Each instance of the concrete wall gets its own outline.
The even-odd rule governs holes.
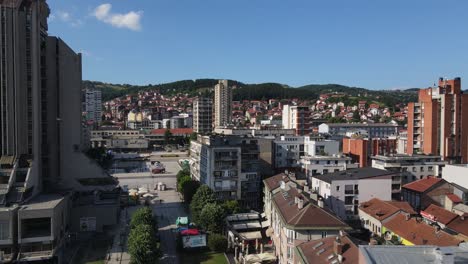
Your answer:
[[[466,164],[464,165],[446,165],[442,173],[442,178],[446,180],[448,182],[452,182],[457,184],[463,187],[468,189],[468,165]]]
[[[102,232],[104,227],[117,224],[118,222],[119,206],[112,205],[101,205],[89,204],[91,205],[80,206],[74,207],[71,213],[70,219],[71,229],[72,232],[80,232],[80,218],[87,217],[96,217],[96,232]]]

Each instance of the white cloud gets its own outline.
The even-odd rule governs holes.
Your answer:
[[[65,11],[59,11],[61,10],[57,11],[57,15],[59,19],[65,22],[69,22],[71,20],[71,16],[70,13],[69,13]]]
[[[107,3],[99,6],[94,10],[93,15],[99,20],[103,22],[111,25],[118,28],[126,28],[132,30],[137,31],[141,30],[141,23],[140,23],[143,12],[141,11],[131,11],[125,14],[111,13],[112,5]]]
[[[59,21],[67,23],[73,27],[81,27],[84,23],[85,22],[81,19],[78,19],[76,18],[70,13],[66,11],[60,10],[58,10],[55,14],[51,14],[49,17],[49,22],[52,22],[58,19]]]

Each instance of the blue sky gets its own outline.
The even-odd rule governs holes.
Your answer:
[[[333,83],[376,89],[388,89],[431,86],[440,77],[462,77],[462,81],[468,80],[468,0],[397,0],[387,1],[363,0],[135,0],[48,0],[52,13],[49,23],[49,34],[61,37],[74,49],[83,53],[83,78],[107,82],[136,84],[161,83],[185,79],[208,78],[227,78],[249,83],[276,82],[297,86],[314,83],[322,84]]]

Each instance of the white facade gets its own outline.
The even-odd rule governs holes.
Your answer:
[[[320,156],[305,156],[300,159],[301,169],[306,173],[307,179],[310,182],[312,175],[331,173],[359,167],[359,163],[352,163],[352,159],[349,157],[339,155],[329,156]]]
[[[209,98],[198,97],[200,98],[195,99],[193,103],[193,124],[194,132],[201,134],[204,134],[212,132],[212,128],[213,122],[212,118],[213,104],[212,100]]]
[[[84,109],[86,113],[86,118],[88,121],[92,121],[99,125],[101,124],[102,116],[102,94],[100,90],[91,90],[89,89],[85,91],[85,96]]]
[[[437,156],[414,155],[399,154],[391,156],[382,156],[380,155],[372,157],[372,167],[375,168],[393,171],[403,172],[407,175],[402,175],[406,178],[403,183],[406,183],[425,178],[432,176],[440,177],[442,173],[442,169],[446,163],[441,160],[441,157]]]
[[[442,173],[442,178],[446,180],[446,181],[450,183],[454,183],[468,189],[468,164],[462,164],[458,165],[446,165]]]
[[[392,178],[370,178],[346,180],[335,180],[330,183],[316,178],[312,178],[312,190],[317,191],[319,195],[323,197],[326,204],[336,215],[343,219],[354,219],[358,218],[358,207],[360,202],[367,201],[373,198],[378,198],[382,200],[392,200],[392,195],[391,188],[392,182]]]
[[[304,137],[305,153],[306,151],[307,155],[314,156],[318,155],[327,156],[336,155],[340,153],[339,151],[339,147],[340,143],[338,141],[332,140],[314,140],[309,137]]]

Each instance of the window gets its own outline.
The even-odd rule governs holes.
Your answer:
[[[412,171],[415,172],[417,171],[417,168],[416,167],[412,167]]]
[[[328,237],[327,236],[327,231],[322,231],[321,234],[322,234],[322,238]]]
[[[428,169],[428,171],[433,171],[433,166],[429,166]]]
[[[10,236],[9,223],[8,221],[1,221],[0,224],[0,240],[4,240],[9,239]]]
[[[420,171],[423,172],[424,172],[424,167],[420,167]]]
[[[340,190],[340,186],[336,186],[336,191],[339,191]]]
[[[345,196],[345,205],[352,205],[353,203],[353,196]]]
[[[354,186],[352,185],[345,185],[345,194],[354,194]]]
[[[327,174],[328,173],[328,169],[324,169],[323,172],[323,174]]]
[[[287,249],[287,259],[292,259],[293,253],[293,248],[290,246],[288,246]]]

